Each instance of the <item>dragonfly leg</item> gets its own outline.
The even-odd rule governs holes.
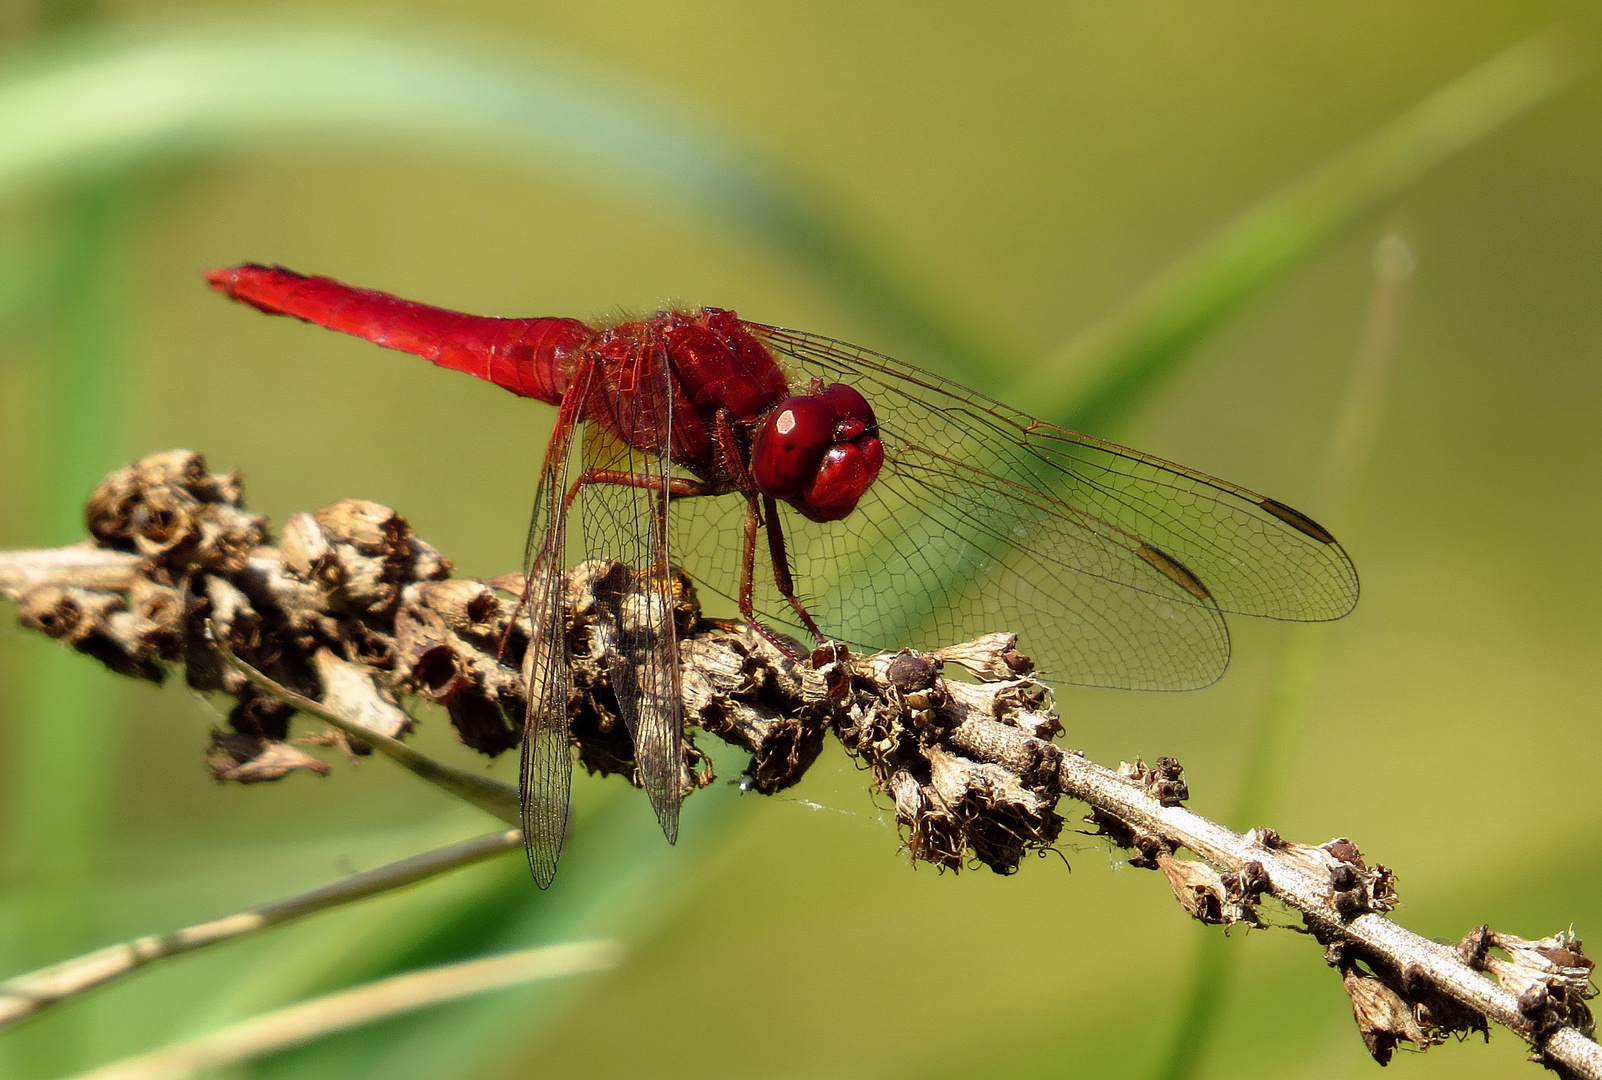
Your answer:
[[[739,438],[735,430],[732,418],[727,409],[719,409],[714,417],[712,432],[717,458],[717,474],[728,477],[732,489],[752,494],[758,490],[746,465]]]
[[[754,605],[754,569],[757,538],[763,524],[759,503],[754,495],[749,495],[744,522],[744,531],[738,606],[741,614],[747,624],[782,653],[798,663],[804,659],[756,617]]]
[[[564,512],[570,509],[581,488],[593,484],[608,484],[653,489],[665,488],[670,500],[683,497],[728,494],[733,489],[727,486],[685,478],[670,478],[664,481],[661,477],[619,470],[591,469],[583,472],[569,488],[564,498],[563,508]]]
[[[824,635],[806,608],[795,594],[793,577],[789,567],[788,558],[776,501],[773,497],[764,495],[764,505],[771,563],[776,587],[795,612],[805,628],[823,645],[831,639]]]
[[[764,525],[764,511],[758,501],[758,489],[745,464],[731,416],[727,410],[720,409],[714,418],[713,433],[721,473],[728,476],[731,488],[745,493],[748,505],[744,520],[744,542],[738,603],[740,612],[748,625],[786,655],[797,661],[803,660],[754,615],[754,570],[757,535]],[[809,615],[794,596],[787,562],[783,555],[781,537],[774,561],[776,582],[809,631],[821,641],[825,640]],[[771,497],[764,496],[766,508],[765,520],[769,530],[771,550],[773,531],[777,526],[777,506]]]

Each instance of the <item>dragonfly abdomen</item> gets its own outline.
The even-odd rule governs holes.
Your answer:
[[[404,300],[383,292],[352,287],[329,278],[305,276],[281,267],[244,264],[227,269],[214,270],[205,275],[215,290],[267,313],[284,315],[360,337],[380,345],[422,357],[435,364],[489,381],[515,394],[556,404],[572,381],[578,354],[597,333],[579,320],[551,317],[513,319],[476,316]]]

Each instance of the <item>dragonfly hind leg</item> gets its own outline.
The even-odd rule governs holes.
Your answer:
[[[669,500],[687,497],[727,494],[734,489],[730,486],[679,477],[665,478],[641,473],[604,469],[588,469],[568,489],[564,498],[564,511],[570,510],[581,489],[589,485],[604,484],[660,490],[665,489]]]
[[[567,488],[563,499],[562,512],[564,516],[569,512],[581,489],[589,484],[611,484],[649,489],[666,489],[669,500],[685,497],[726,494],[732,489],[728,486],[684,478],[664,478],[619,470],[591,469],[585,471]],[[502,634],[497,653],[497,658],[504,658],[514,624],[527,605],[532,581],[539,564],[549,553],[542,550],[536,554],[527,574],[524,588],[506,630]]]

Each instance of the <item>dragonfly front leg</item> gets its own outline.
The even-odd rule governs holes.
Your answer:
[[[786,655],[798,661],[803,659],[756,617],[754,601],[755,560],[758,535],[766,524],[768,532],[776,583],[804,626],[821,643],[827,640],[793,592],[793,585],[783,547],[782,533],[778,531],[777,505],[773,498],[761,493],[744,462],[739,441],[729,414],[721,409],[714,419],[713,434],[721,471],[729,476],[731,486],[746,495],[747,507],[744,517],[743,543],[738,604],[740,612],[748,625]]]
[[[764,504],[770,555],[776,587],[795,612],[805,628],[814,635],[819,644],[825,644],[830,640],[820,629],[795,593],[793,578],[790,569],[776,501],[772,496],[764,496]]]
[[[754,569],[757,538],[763,527],[763,518],[757,498],[753,493],[748,498],[744,521],[741,572],[738,600],[739,611],[748,625],[786,656],[797,662],[805,660],[756,617],[754,605]],[[808,616],[803,612],[803,618],[816,633]]]

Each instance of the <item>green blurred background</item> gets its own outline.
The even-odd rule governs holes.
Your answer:
[[[201,269],[246,260],[273,262],[480,313],[593,315],[687,300],[856,341],[1071,419],[1087,356],[1139,376],[1093,400],[1096,431],[1250,485],[1307,510],[1342,536],[1363,574],[1363,603],[1341,624],[1296,630],[1235,620],[1236,663],[1216,688],[1172,696],[1061,690],[1067,742],[1105,763],[1169,753],[1183,761],[1201,813],[1314,843],[1342,833],[1399,873],[1404,925],[1448,939],[1481,922],[1528,935],[1597,927],[1602,591],[1598,583],[1602,305],[1602,101],[1596,79],[1545,73],[1457,105],[1474,136],[1376,200],[1335,177],[1324,204],[1292,202],[1255,257],[1157,296],[1195,316],[1164,340],[1074,338],[1218,229],[1518,41],[1553,25],[1582,62],[1600,36],[1586,5],[1559,3],[742,4],[738,3],[55,4],[8,0],[0,25],[0,548],[74,541],[78,506],[99,475],[147,451],[184,445],[244,474],[252,506],[276,519],[350,495],[392,504],[467,574],[515,570],[549,409],[355,341],[226,305],[202,287]],[[1183,919],[1158,876],[1121,869],[1104,847],[1080,835],[1010,879],[909,868],[888,813],[834,749],[789,798],[742,797],[720,786],[691,799],[679,847],[664,847],[643,799],[615,783],[577,783],[578,826],[555,890],[538,896],[516,858],[143,974],[0,1037],[0,1076],[51,1078],[387,971],[580,935],[617,936],[633,950],[620,971],[442,1008],[266,1060],[240,1074],[260,1077],[1372,1075],[1339,983],[1308,938],[1283,931],[1222,936]],[[213,786],[197,760],[217,711],[181,687],[130,686],[10,624],[0,630],[0,975],[270,899],[492,826],[381,761],[251,788]],[[1374,245],[1388,231],[1406,239],[1419,267],[1369,461],[1347,497],[1323,480],[1370,300]],[[1509,1076],[1525,1049],[1507,1034],[1398,1062],[1410,1075]],[[419,742],[449,761],[474,763],[431,714]]]

